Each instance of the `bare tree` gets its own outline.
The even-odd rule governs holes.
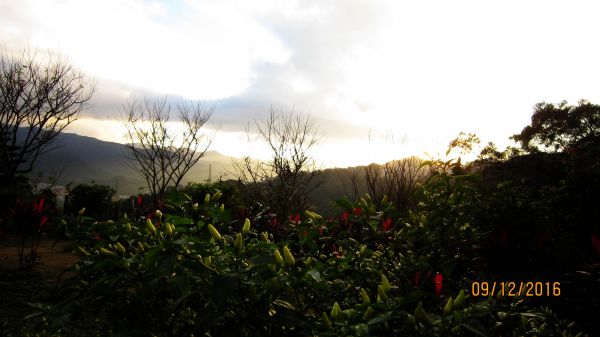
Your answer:
[[[39,155],[49,150],[51,145],[62,130],[78,118],[81,111],[88,107],[94,91],[94,83],[87,80],[83,73],[77,70],[64,59],[52,54],[44,61],[37,57],[37,53],[25,50],[12,54],[3,48],[0,52],[0,172],[4,182],[10,182],[17,175],[31,172]]]
[[[283,220],[293,212],[297,212],[306,208],[308,194],[316,187],[312,180],[318,173],[315,162],[309,152],[321,141],[317,134],[318,130],[313,119],[308,115],[295,114],[293,110],[289,113],[277,112],[271,107],[268,117],[263,121],[255,121],[259,136],[265,141],[271,153],[271,159],[267,161],[261,161],[246,157],[235,164],[236,173],[241,181],[248,187],[252,198],[269,206],[277,215],[279,220]]]
[[[364,168],[365,179],[367,183],[367,190],[374,200],[380,202],[386,194],[389,200],[399,211],[405,211],[412,206],[412,196],[419,182],[423,181],[427,177],[428,171],[425,167],[421,166],[421,160],[417,157],[410,157],[399,160],[395,160],[385,163],[384,165],[372,164]]]
[[[352,200],[357,200],[359,197],[361,188],[361,181],[363,170],[361,167],[357,166],[358,167],[349,167],[345,169],[341,169],[336,176],[341,184],[344,191],[344,194]],[[348,184],[346,183],[346,179],[348,179]]]
[[[155,207],[159,207],[160,202],[168,186],[172,185],[178,187],[186,173],[204,156],[214,137],[208,137],[202,132],[202,128],[212,115],[215,105],[207,108],[204,103],[181,101],[175,105],[183,130],[178,138],[178,131],[170,130],[167,124],[170,118],[172,108],[167,98],[159,99],[146,99],[142,101],[136,100],[131,101],[124,106],[125,115],[124,122],[127,131],[126,135],[130,152],[130,158],[137,164],[137,168],[144,178],[154,201]]]

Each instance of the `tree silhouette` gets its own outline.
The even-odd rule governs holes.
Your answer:
[[[147,185],[154,201],[154,205],[157,209],[169,184],[178,187],[186,173],[204,156],[212,141],[201,132],[203,127],[214,111],[214,105],[208,108],[202,103],[181,101],[175,106],[184,131],[180,134],[173,130],[169,130],[168,125],[172,108],[166,98],[160,99],[146,99],[142,101],[134,100],[124,106],[125,115],[124,124],[127,130],[126,136],[129,142],[130,158],[137,164],[137,168],[146,181]]]
[[[59,56],[51,55],[47,61],[41,61],[35,52],[25,51],[15,54],[2,50],[0,56],[0,174],[5,182],[11,182],[16,175],[31,172],[39,155],[47,151],[61,131],[78,118],[80,112],[87,107],[93,95],[94,85],[87,80],[84,75]]]
[[[559,152],[584,140],[600,137],[600,106],[596,105],[582,99],[577,106],[570,106],[564,101],[558,104],[554,104],[542,102],[537,104],[531,119],[531,124],[527,126],[518,134],[513,135],[511,138],[516,141],[520,142],[523,149],[530,152],[543,151]]]
[[[255,121],[259,136],[265,141],[271,153],[271,159],[266,161],[255,160],[247,156],[235,164],[235,169],[239,178],[248,188],[252,198],[269,206],[277,215],[280,220],[284,220],[293,212],[299,212],[306,208],[309,193],[317,187],[312,183],[314,178],[318,173],[315,162],[309,152],[319,143],[315,121],[309,116],[303,116],[292,112],[277,112],[271,109],[267,118],[262,121]]]

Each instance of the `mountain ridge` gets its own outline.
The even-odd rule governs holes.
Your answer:
[[[45,153],[40,155],[34,166],[32,176],[55,177],[58,185],[89,183],[93,183],[108,185],[114,188],[119,195],[135,194],[144,189],[146,184],[142,176],[134,168],[136,163],[132,160],[127,159],[128,150],[125,144],[100,140],[93,137],[64,132],[59,134],[56,140]],[[198,182],[209,179],[209,167],[211,168],[213,180],[222,177],[231,176],[233,169],[233,163],[237,158],[224,155],[214,150],[209,150],[186,175],[183,180],[184,184],[191,181]]]

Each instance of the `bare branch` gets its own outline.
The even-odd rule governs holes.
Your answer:
[[[50,55],[47,61],[42,61],[37,57],[37,53],[25,50],[18,53],[11,53],[4,48],[0,48],[0,175],[8,179],[20,174],[31,172],[39,155],[49,150],[51,145],[65,128],[79,117],[80,112],[89,106],[94,90],[94,83],[89,82],[82,73],[69,64],[67,60],[55,55]]]
[[[299,115],[292,111],[288,113],[276,112],[272,107],[265,121],[255,121],[259,136],[265,141],[271,153],[271,159],[267,161],[252,160],[248,156],[235,164],[236,173],[241,181],[248,187],[252,198],[270,206],[282,221],[292,212],[299,212],[306,208],[308,195],[315,187],[312,179],[318,174],[315,162],[310,154],[311,150],[319,143],[318,130],[314,121],[310,115]],[[248,139],[250,139],[250,135],[247,129]]]
[[[214,136],[206,137],[202,132],[203,127],[212,115],[215,109],[214,105],[208,108],[201,102],[189,102],[182,100],[175,107],[183,129],[180,140],[177,136],[177,133],[169,130],[167,125],[171,114],[171,105],[166,98],[153,100],[145,98],[143,101],[133,100],[124,105],[123,109],[125,113],[124,120],[130,153],[130,158],[136,163],[140,173],[146,181],[147,185],[157,207],[168,186],[178,187],[186,173],[206,154]]]

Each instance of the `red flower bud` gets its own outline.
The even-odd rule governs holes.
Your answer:
[[[415,273],[413,277],[413,282],[416,287],[419,287],[420,285],[420,280],[421,272],[419,271],[415,272]]]
[[[591,238],[592,244],[599,255],[600,253],[600,239],[599,239],[594,235],[592,233]]]
[[[438,297],[441,295],[443,283],[443,276],[441,273],[437,273],[434,279],[435,287],[435,292]]]
[[[392,219],[390,218],[388,218],[384,221],[383,225],[383,229],[384,231],[388,231],[392,226]]]

